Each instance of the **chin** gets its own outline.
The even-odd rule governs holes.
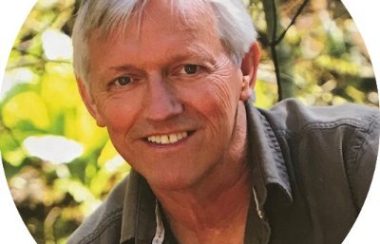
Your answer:
[[[185,175],[177,174],[160,174],[158,175],[157,175],[145,177],[151,187],[151,188],[156,189],[168,191],[181,191],[192,188],[196,183],[197,181],[194,177],[190,177],[188,174],[184,176]]]

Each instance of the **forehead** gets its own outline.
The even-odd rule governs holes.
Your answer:
[[[169,34],[179,32],[190,34],[199,34],[202,32],[210,34],[216,34],[217,31],[215,18],[213,10],[209,3],[204,0],[149,0],[144,2],[144,4],[137,5],[129,16],[115,15],[113,24],[104,26],[112,27],[108,29],[95,29],[90,35],[90,39],[103,40],[110,41],[121,36],[125,37],[127,35],[128,39],[142,39],[144,35],[163,33]]]
[[[208,4],[201,0],[184,1],[179,1],[178,5],[173,5],[173,1],[169,0],[151,0],[144,6],[139,11],[135,11],[125,26],[120,24],[106,36],[96,30],[89,40],[89,58],[91,70],[96,70],[105,63],[108,65],[112,62],[125,62],[127,61],[136,63],[152,63],[162,61],[166,58],[176,55],[185,49],[190,49],[194,52],[221,50],[223,49],[217,31],[215,19],[212,8]]]

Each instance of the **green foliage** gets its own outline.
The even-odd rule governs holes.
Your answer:
[[[283,40],[276,47],[279,64],[281,83],[283,87],[282,97],[295,97],[311,105],[333,105],[348,102],[352,102],[378,106],[378,99],[375,80],[370,61],[363,42],[355,26],[353,21],[340,1],[318,0],[309,0],[302,13],[296,19],[295,24],[290,27]],[[257,105],[268,109],[278,97],[278,90],[272,86],[277,82],[269,43],[279,37],[281,32],[287,28],[304,0],[285,1],[275,0],[271,1],[251,0],[250,2],[252,15],[260,36],[261,43],[264,49],[258,75],[257,83],[262,85],[257,86],[258,100]],[[276,36],[272,37],[274,22],[272,7],[277,7],[277,27]]]
[[[112,186],[126,175],[130,167],[119,157],[109,141],[106,131],[98,127],[86,110],[78,93],[71,63],[70,37],[64,33],[70,29],[69,25],[73,14],[74,1],[40,1],[35,7],[26,21],[16,41],[10,56],[6,74],[5,85],[0,104],[0,136],[2,157],[9,185],[18,209],[24,221],[35,238],[40,243],[63,243],[67,237],[93,209],[95,209]],[[82,147],[82,153],[74,156],[70,162],[61,162],[39,157],[29,150],[27,142],[34,136],[47,139],[48,135],[59,136],[64,143],[58,149],[46,144],[44,150],[53,150],[58,153],[68,153],[68,138]],[[60,43],[60,53],[54,53],[54,47],[49,47],[48,42]],[[68,47],[64,50],[65,43]]]
[[[10,56],[0,106],[0,136],[2,156],[9,185],[18,209],[30,231],[39,243],[64,243],[67,237],[92,210],[96,208],[113,186],[128,173],[129,167],[116,152],[109,140],[106,131],[98,127],[86,110],[79,96],[71,64],[70,33],[73,21],[73,15],[78,4],[71,0],[40,0],[28,17],[16,41]],[[343,103],[347,101],[377,106],[378,99],[373,72],[364,45],[351,19],[339,1],[311,1],[292,27],[288,31],[284,39],[276,48],[279,57],[280,71],[286,96],[296,97],[309,104],[327,105]],[[267,26],[273,26],[273,15],[268,19],[268,7],[263,6],[263,0],[250,1],[249,10],[258,29],[263,50],[256,86],[257,101],[256,106],[264,108],[270,108],[278,99],[276,78],[270,50]],[[274,1],[277,6],[279,33],[286,28],[302,1]],[[30,148],[38,143],[42,143],[43,150],[59,155],[72,155],[66,161],[42,154]],[[53,47],[50,43],[59,43],[59,48]]]

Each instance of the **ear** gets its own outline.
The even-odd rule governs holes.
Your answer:
[[[242,75],[243,75],[241,95],[240,98],[242,101],[246,101],[252,95],[252,91],[251,89],[255,87],[257,70],[260,58],[260,48],[258,42],[256,41],[257,42],[253,43],[248,52],[244,57],[242,61],[241,68]]]
[[[79,91],[83,101],[84,102],[87,109],[92,116],[96,121],[98,126],[100,127],[104,127],[105,125],[104,121],[102,118],[101,114],[99,114],[98,109],[94,100],[90,92],[90,88],[88,84],[86,83],[81,79],[77,77],[77,83]]]

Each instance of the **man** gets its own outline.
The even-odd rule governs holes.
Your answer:
[[[215,1],[199,0],[139,0],[86,0],[79,11],[73,34],[74,52],[74,64],[80,91],[87,108],[100,126],[105,126],[116,149],[131,165],[133,169],[129,176],[114,189],[99,209],[71,236],[69,243],[316,243],[340,243],[348,232],[358,214],[366,196],[374,168],[379,135],[379,115],[377,111],[351,105],[335,108],[306,108],[294,100],[285,101],[268,112],[251,107],[251,90],[254,86],[259,57],[259,50],[250,18],[241,2],[234,0]]]

